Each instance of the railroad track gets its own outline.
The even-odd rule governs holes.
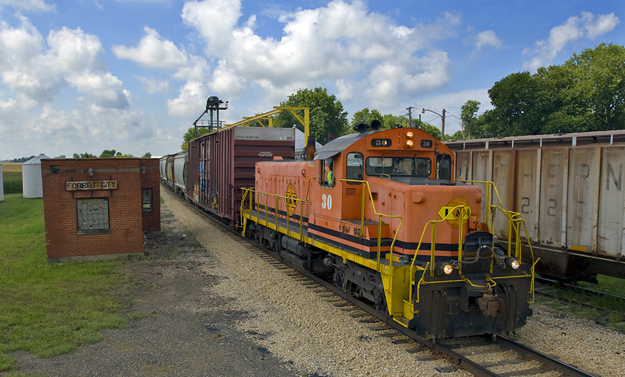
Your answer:
[[[367,324],[382,337],[392,338],[393,343],[411,343],[415,345],[406,351],[414,354],[417,359],[423,361],[446,359],[450,362],[450,366],[436,368],[442,374],[464,369],[476,376],[496,376],[503,377],[540,375],[554,370],[562,376],[577,377],[595,377],[595,376],[506,338],[498,336],[494,339],[482,338],[462,338],[435,342],[418,336],[413,332],[397,323],[389,316],[337,288],[331,283],[298,267],[280,259],[279,255],[252,240],[241,238],[239,233],[233,230],[210,214],[185,201],[188,207],[206,216],[232,234],[234,241],[244,245],[252,252],[278,269],[285,270],[288,277],[314,291],[318,296],[344,311],[348,311],[353,318]],[[501,359],[497,362],[484,362],[474,361],[482,354],[490,354],[490,359]],[[497,373],[497,369],[503,367],[510,369],[510,366],[518,366],[516,370]],[[515,356],[510,356],[511,351]]]

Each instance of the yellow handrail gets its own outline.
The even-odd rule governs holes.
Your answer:
[[[283,199],[286,203],[287,195],[282,195],[260,191],[256,191],[255,188],[249,187],[251,188],[242,188],[243,194],[243,198],[241,202],[241,221],[243,221],[243,217],[245,200],[249,193],[256,193],[258,196],[257,203],[263,194],[265,198],[265,223],[268,223],[268,215],[269,211],[267,206],[269,197],[274,197],[276,202],[275,209],[276,223],[275,225],[278,230],[278,214],[280,203],[279,199]],[[310,185],[314,177],[309,177],[308,182],[306,196],[304,199],[288,197],[288,200],[297,202],[300,206],[299,229],[299,240],[303,242],[303,215],[304,203],[309,202]],[[288,208],[286,208],[286,227],[287,235],[291,236],[291,231],[289,225],[290,219],[290,215],[288,215]],[[248,210],[253,211],[252,195],[250,194],[249,206]],[[258,211],[257,213],[257,219],[258,217]]]

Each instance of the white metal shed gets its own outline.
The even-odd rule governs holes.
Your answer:
[[[32,158],[22,164],[23,190],[23,198],[43,198],[41,164],[41,159],[45,158],[49,158],[42,153],[38,156]]]

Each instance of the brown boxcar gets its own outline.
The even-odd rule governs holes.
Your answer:
[[[295,155],[295,141],[294,130],[290,128],[275,128],[241,127],[237,126],[219,130],[192,140],[189,144],[187,195],[194,203],[224,219],[228,219],[231,226],[239,221],[242,187],[254,187],[255,167],[255,162],[272,160],[275,156],[285,159],[293,159]]]

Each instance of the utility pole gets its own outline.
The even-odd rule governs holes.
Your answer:
[[[444,129],[445,131],[445,115],[446,111],[447,110],[443,109],[442,114],[442,128],[441,137],[441,141],[444,142],[445,138]]]
[[[409,107],[405,109],[408,110],[409,120],[408,127],[412,127],[412,115],[411,111],[413,107]]]
[[[427,109],[423,108],[421,113],[425,113],[426,111],[431,112],[441,117],[442,121],[441,134],[441,141],[444,141],[444,136],[445,136],[444,132],[445,126],[445,116],[446,110],[444,109],[443,108],[442,115],[432,110]]]

